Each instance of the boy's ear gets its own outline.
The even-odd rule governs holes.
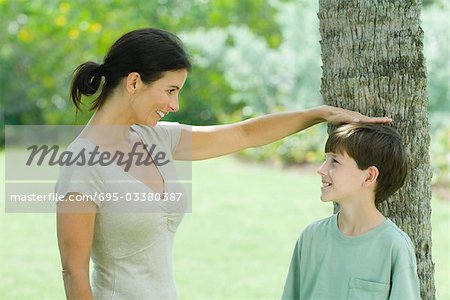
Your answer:
[[[364,186],[368,187],[374,184],[376,184],[378,176],[379,176],[379,172],[378,168],[374,166],[370,166],[366,171],[367,172],[366,177],[363,184]]]

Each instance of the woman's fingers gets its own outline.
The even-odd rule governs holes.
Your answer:
[[[353,123],[362,122],[373,123],[388,124],[392,123],[392,118],[388,117],[369,117],[362,114],[358,112],[353,111],[335,107],[331,107],[332,112],[327,120],[330,123],[337,125],[345,123]]]
[[[392,118],[388,117],[370,117],[362,116],[365,118],[356,118],[358,117],[353,118],[352,122],[362,122],[360,121],[371,123],[389,124],[392,123]]]

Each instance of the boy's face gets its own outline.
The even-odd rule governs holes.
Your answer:
[[[326,153],[325,161],[317,171],[320,176],[322,181],[321,194],[321,200],[325,202],[332,201],[336,202],[340,204],[346,202],[355,201],[360,197],[367,174],[366,170],[360,170],[355,161],[344,152],[343,154],[335,153],[329,152],[331,153]]]

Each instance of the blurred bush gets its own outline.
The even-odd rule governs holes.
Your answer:
[[[315,163],[322,162],[324,157],[323,149],[327,134],[325,126],[316,126],[306,130],[300,134],[294,135],[265,146],[256,148],[249,149],[242,151],[238,154],[239,157],[248,160],[268,162],[281,167],[292,165],[296,165],[308,163]]]
[[[4,124],[85,124],[93,113],[87,111],[76,115],[68,96],[72,71],[81,63],[90,60],[101,63],[109,46],[125,32],[142,27],[156,27],[178,33],[207,25],[212,28],[223,28],[232,24],[246,24],[254,34],[264,36],[272,46],[280,40],[278,27],[274,20],[275,8],[266,1],[255,0],[243,1],[213,0],[209,1],[199,0],[184,1],[168,0],[145,1],[135,0],[62,1],[58,0],[38,1],[19,0],[9,1],[0,1],[0,45],[0,63],[1,67],[0,80],[0,117],[1,121],[0,142],[4,143]],[[177,121],[198,124],[209,124],[219,122],[217,114],[234,112],[240,105],[229,105],[230,88],[222,73],[212,66],[207,68],[193,67],[195,76],[190,79],[183,94],[190,97],[185,110],[179,114]],[[203,39],[203,43],[208,44],[209,40]]]
[[[68,98],[71,72],[79,64],[88,60],[100,62],[112,42],[125,32],[136,28],[150,26],[162,28],[179,34],[192,55],[194,67],[180,96],[180,111],[176,114],[169,114],[166,120],[199,125],[233,122],[267,113],[308,108],[322,103],[320,92],[321,64],[317,13],[318,2],[305,0],[289,1],[276,0],[272,1],[250,0],[246,1],[204,0],[181,1],[163,0],[153,1],[125,0],[77,1],[38,1],[17,0],[13,1],[0,1],[0,25],[2,29],[0,55],[0,117],[1,125],[8,124],[85,124],[93,112],[81,112],[77,116]],[[428,72],[429,112],[432,133],[431,158],[436,181],[447,180],[449,176],[449,123],[444,121],[450,113],[450,47],[448,31],[448,19],[450,4],[441,0],[425,1],[422,18],[425,35],[424,48]],[[244,151],[239,156],[262,161],[269,161],[285,165],[321,161],[323,144],[326,137],[325,126],[315,128],[264,147]],[[3,130],[0,130],[0,141],[4,142]]]
[[[234,113],[221,115],[218,120],[222,122],[234,121],[261,114],[285,110],[304,109],[321,103],[319,88],[321,69],[318,23],[315,13],[318,8],[315,2],[299,1],[273,4],[278,13],[275,18],[279,26],[282,38],[278,48],[270,47],[268,42],[252,32],[245,26],[232,26],[220,29],[198,29],[186,34],[184,39],[189,46],[197,51],[198,63],[207,69],[209,65],[222,71],[230,87],[230,104],[240,104],[241,110]],[[433,182],[448,181],[450,164],[449,127],[448,117],[450,113],[449,66],[450,59],[447,21],[450,5],[439,1],[429,1],[423,10],[422,17],[425,34],[424,47],[428,73],[429,113],[431,128],[432,144],[430,148],[431,154],[432,168],[435,174]],[[322,130],[310,130],[263,147],[245,150],[238,156],[251,160],[272,162],[279,165],[300,164],[321,161],[326,132]],[[211,43],[204,43],[205,39]]]
[[[448,114],[435,114],[431,122],[432,126],[431,147],[430,151],[431,155],[431,159],[433,172],[433,183],[438,184],[450,186],[450,120]]]

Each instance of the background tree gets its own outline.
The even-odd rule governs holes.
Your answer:
[[[409,173],[404,187],[387,201],[378,207],[386,216],[390,218],[411,237],[415,245],[418,267],[418,272],[421,283],[421,298],[426,299],[435,299],[434,268],[431,256],[431,226],[430,222],[431,174],[429,155],[430,136],[427,115],[426,74],[423,53],[423,32],[420,25],[421,2],[416,0],[412,1],[328,0],[319,0],[319,13],[323,68],[323,75],[321,83],[321,92],[326,103],[356,110],[369,115],[385,115],[393,117],[395,126],[402,135],[409,155]]]

